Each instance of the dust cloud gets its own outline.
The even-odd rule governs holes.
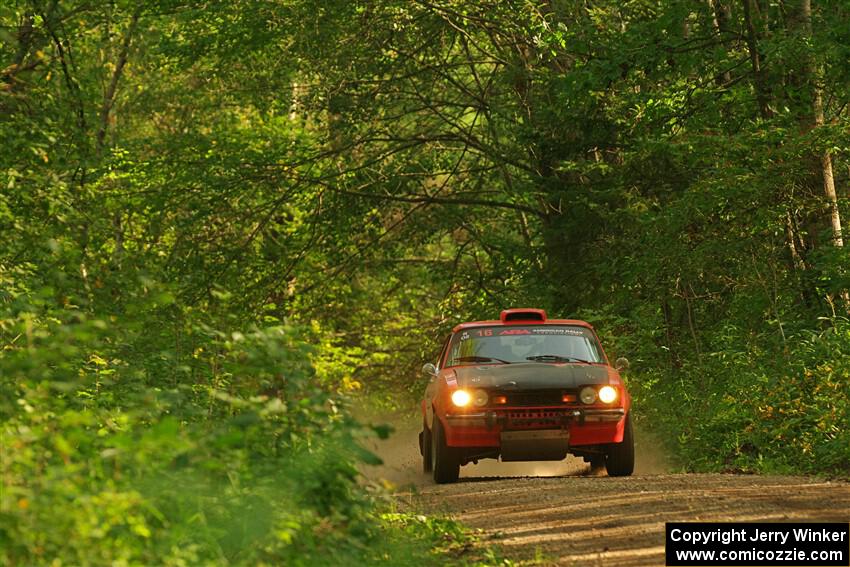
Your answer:
[[[430,474],[424,473],[422,469],[422,457],[419,452],[418,439],[422,421],[418,408],[412,408],[405,412],[382,413],[371,411],[366,415],[358,416],[361,422],[374,425],[387,424],[393,427],[394,431],[388,438],[383,440],[372,437],[364,439],[363,445],[382,459],[383,465],[361,465],[361,472],[368,481],[375,482],[391,489],[403,489],[426,486],[433,484]],[[604,474],[604,472],[591,471],[590,466],[581,459],[570,455],[564,461],[518,462],[501,462],[494,459],[482,459],[476,464],[462,466],[460,476],[461,480],[488,479],[518,477],[554,477]],[[672,467],[670,459],[665,455],[657,438],[642,427],[636,427],[636,456],[635,475],[654,475],[670,473]]]
[[[665,451],[660,438],[641,424],[639,423],[635,425],[635,469],[634,474],[639,475],[659,475],[672,473],[675,469],[672,458]]]

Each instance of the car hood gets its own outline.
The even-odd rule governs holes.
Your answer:
[[[495,389],[514,389],[519,390],[564,388],[569,389],[588,384],[607,384],[609,380],[608,366],[581,364],[556,364],[531,362],[500,365],[472,366],[456,367],[452,369],[455,373],[459,387]]]

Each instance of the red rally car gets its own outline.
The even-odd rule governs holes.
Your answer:
[[[499,458],[503,461],[563,460],[569,452],[596,466],[605,466],[609,476],[630,476],[634,467],[634,445],[630,411],[631,399],[619,373],[629,362],[619,358],[615,367],[611,366],[591,325],[581,320],[547,319],[545,311],[538,309],[512,309],[502,311],[500,320],[465,323],[455,327],[443,346],[437,364],[424,364],[423,371],[431,377],[422,403],[423,427],[419,441],[425,472],[432,471],[436,483],[454,482],[458,479],[460,466],[485,458]]]

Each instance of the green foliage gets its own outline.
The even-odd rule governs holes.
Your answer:
[[[786,4],[752,15],[727,0],[568,3],[482,0],[283,2],[160,0],[142,3],[22,0],[0,6],[0,270],[0,421],[3,437],[0,559],[18,563],[129,564],[402,562],[455,528],[386,515],[359,487],[352,463],[370,458],[353,442],[365,432],[348,417],[345,400],[354,393],[400,407],[425,387],[418,370],[453,325],[523,304],[593,320],[613,355],[633,358],[637,410],[664,429],[693,468],[844,473],[847,469],[847,291],[850,286],[850,246],[834,246],[830,218],[848,219],[848,7],[833,0],[816,3],[809,19]],[[838,187],[836,203],[823,199],[827,155]]]
[[[2,429],[4,456],[0,470],[4,488],[0,497],[0,557],[4,564],[131,565],[172,565],[373,564],[376,560],[408,565],[431,556],[426,544],[439,527],[409,532],[379,515],[382,505],[361,489],[354,463],[373,456],[358,448],[357,437],[367,434],[342,413],[340,397],[324,388],[309,363],[310,353],[297,328],[269,327],[245,333],[213,331],[205,325],[197,329],[200,340],[188,357],[205,370],[179,369],[175,383],[150,374],[160,361],[117,359],[126,330],[103,323],[49,321],[43,325],[30,313],[2,319],[4,331],[16,332],[21,325],[32,338],[20,346],[9,345],[0,362],[5,405]],[[162,354],[180,369],[185,362],[167,352]]]
[[[711,353],[700,363],[665,372],[641,365],[630,382],[645,418],[662,432],[688,470],[701,471],[797,473],[846,475],[850,467],[850,438],[845,424],[850,416],[847,400],[850,393],[850,356],[847,320],[838,320],[835,327],[820,333],[803,332],[787,337],[784,347],[765,337],[754,340],[743,335],[740,329],[727,328],[724,338],[738,346]]]

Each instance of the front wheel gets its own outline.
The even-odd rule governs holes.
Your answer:
[[[431,464],[433,471],[433,475],[435,482],[439,484],[456,482],[459,476],[460,463],[455,450],[447,445],[445,434],[439,418],[435,414],[433,422],[431,445]]]
[[[605,465],[608,475],[612,477],[624,476],[628,476],[632,474],[634,469],[634,439],[630,412],[626,417],[623,440],[619,443],[613,443],[608,446],[607,454]]]

